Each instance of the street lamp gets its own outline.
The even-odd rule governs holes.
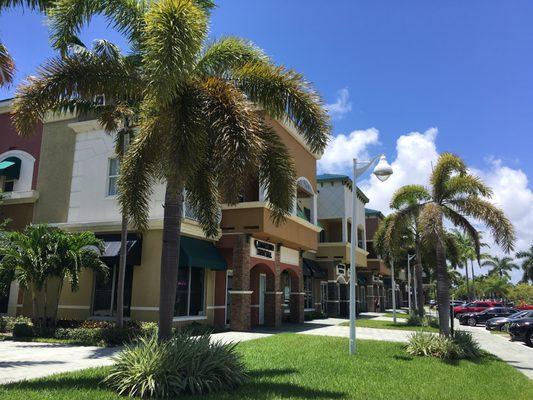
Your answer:
[[[393,171],[391,167],[388,163],[385,156],[381,154],[368,161],[359,162],[354,157],[353,162],[353,183],[352,206],[351,244],[350,255],[350,310],[350,332],[349,349],[350,355],[356,354],[356,332],[355,328],[356,312],[356,262],[357,230],[358,201],[357,200],[357,179],[364,173],[379,159],[379,161],[375,167],[373,173],[380,181],[384,181],[392,175]]]

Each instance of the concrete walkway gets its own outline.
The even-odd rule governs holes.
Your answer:
[[[113,348],[87,347],[45,343],[22,342],[0,341],[0,384],[42,377],[53,374],[88,368],[109,365],[113,364],[111,358],[120,348]]]
[[[520,342],[511,342],[507,335],[492,334],[483,327],[460,326],[457,320],[456,325],[457,329],[471,332],[474,337],[483,349],[495,355],[515,368],[533,380],[533,349]]]

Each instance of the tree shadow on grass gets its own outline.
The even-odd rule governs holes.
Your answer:
[[[87,390],[102,389],[106,387],[102,382],[102,377],[97,374],[91,376],[74,374],[76,375],[69,375],[62,377],[53,377],[43,378],[36,380],[24,381],[8,384],[2,387],[6,389],[25,390],[35,391],[46,390],[57,390],[74,389]]]

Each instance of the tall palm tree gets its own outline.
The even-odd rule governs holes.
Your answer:
[[[523,271],[523,276],[521,280],[522,284],[523,283],[533,282],[533,245],[531,245],[529,249],[525,251],[521,251],[516,254],[516,258],[523,259],[525,260],[522,263],[521,267]]]
[[[501,278],[505,278],[510,279],[510,272],[514,269],[519,269],[519,266],[515,263],[514,263],[512,258],[504,256],[504,257],[493,256],[487,255],[483,261],[482,260],[481,266],[486,267],[492,267],[490,271],[489,270],[489,275],[497,275]]]
[[[461,158],[449,153],[442,153],[439,158],[430,177],[430,189],[420,185],[408,185],[400,189],[405,196],[413,195],[422,200],[397,211],[397,220],[418,218],[421,239],[427,246],[434,246],[436,262],[437,300],[439,308],[439,329],[442,334],[449,335],[450,305],[450,286],[446,263],[446,231],[444,227],[445,219],[453,225],[462,229],[473,241],[478,258],[480,254],[480,247],[479,234],[469,220],[471,218],[485,223],[490,229],[496,243],[502,247],[507,252],[512,251],[515,238],[514,228],[502,211],[485,199],[492,195],[492,190],[488,187],[477,177],[469,173],[465,164]]]
[[[79,284],[79,276],[82,269],[87,268],[103,272],[107,272],[107,267],[100,259],[98,251],[103,252],[103,242],[95,237],[93,233],[88,232],[76,233],[70,233],[45,225],[30,225],[23,232],[13,231],[0,236],[0,278],[5,284],[16,279],[22,289],[31,294],[33,310],[32,315],[37,325],[55,323],[59,298],[63,284],[66,279],[70,281],[72,291],[78,290]],[[49,303],[50,296],[48,284],[50,278],[58,278],[60,283],[54,304]],[[38,299],[41,295],[43,299],[42,306],[38,305]]]
[[[413,213],[407,218],[396,218],[398,214],[394,213],[391,216],[391,222],[389,226],[389,236],[394,233],[402,232],[408,230],[412,239],[415,255],[415,277],[417,285],[416,302],[417,313],[421,318],[424,314],[424,300],[422,258],[422,246],[418,222],[418,217],[417,213]],[[404,192],[401,189],[394,193],[390,203],[390,207],[395,210],[401,210],[407,207],[410,207],[424,200],[424,197],[415,192]]]
[[[243,185],[251,175],[257,176],[261,186],[265,187],[273,218],[276,223],[281,223],[291,210],[294,199],[295,175],[294,164],[284,144],[267,123],[267,117],[289,121],[302,134],[312,151],[322,152],[329,138],[329,119],[319,96],[300,74],[276,65],[259,49],[245,40],[229,37],[205,46],[209,14],[213,5],[211,1],[165,0],[154,2],[96,2],[89,0],[59,0],[50,13],[53,43],[66,54],[50,61],[41,68],[39,76],[20,88],[16,96],[14,122],[19,131],[26,132],[42,119],[46,110],[62,108],[66,100],[75,103],[102,93],[109,99],[137,99],[140,106],[138,132],[123,161],[119,187],[119,199],[123,210],[141,230],[147,227],[148,205],[152,184],[159,179],[166,180],[159,311],[159,336],[162,341],[170,336],[176,291],[181,226],[185,188],[188,202],[195,211],[207,236],[217,235],[220,203],[236,204]],[[102,14],[129,39],[133,53],[127,61],[108,64],[106,68],[91,60],[70,57],[66,51],[70,40],[94,14]]]
[[[14,61],[5,45],[0,40],[0,87],[10,84],[13,80],[15,71],[15,66]],[[47,7],[49,7],[52,2],[51,0],[0,0],[0,12],[4,9],[11,7],[20,6],[26,7],[30,10],[45,11]]]
[[[460,265],[465,269],[465,278],[466,284],[468,301],[472,299],[472,291],[470,286],[469,277],[469,270],[468,261],[476,258],[475,248],[470,237],[466,234],[455,228],[452,232],[457,243],[459,250]]]

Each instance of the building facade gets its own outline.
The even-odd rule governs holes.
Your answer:
[[[29,137],[22,137],[17,134],[10,118],[12,100],[2,100],[0,106],[0,222],[7,220],[6,229],[11,230],[20,230],[32,222],[35,205],[39,198],[39,192],[37,187],[42,135],[42,126],[38,126],[34,134]],[[18,296],[18,285],[13,281],[8,293],[0,297],[0,314],[16,313],[17,305],[21,301]]]
[[[276,225],[272,222],[265,192],[254,179],[243,189],[242,201],[234,206],[222,206],[220,235],[216,238],[206,238],[192,211],[185,202],[174,320],[177,325],[194,322],[246,331],[257,325],[279,326],[283,321],[304,321],[304,300],[302,262],[302,252],[317,250],[319,228],[317,222],[316,155],[309,149],[301,135],[291,126],[269,119],[268,122],[281,138],[293,158],[298,175],[296,199],[292,212],[282,224]],[[83,120],[72,115],[49,116],[42,128],[42,140],[40,144],[39,179],[33,184],[39,197],[26,224],[30,222],[51,224],[69,231],[92,231],[105,242],[106,248],[102,258],[109,268],[111,278],[107,280],[92,271],[83,270],[78,291],[72,293],[66,284],[59,299],[58,317],[66,319],[113,319],[116,312],[116,293],[120,240],[121,217],[117,199],[117,182],[120,166],[114,151],[114,137],[105,132],[96,120]],[[164,182],[155,183],[151,197],[148,230],[140,232],[131,227],[129,235],[125,286],[124,315],[133,320],[155,321],[158,317],[163,218]],[[10,313],[31,314],[31,302],[28,295],[16,301]]]

